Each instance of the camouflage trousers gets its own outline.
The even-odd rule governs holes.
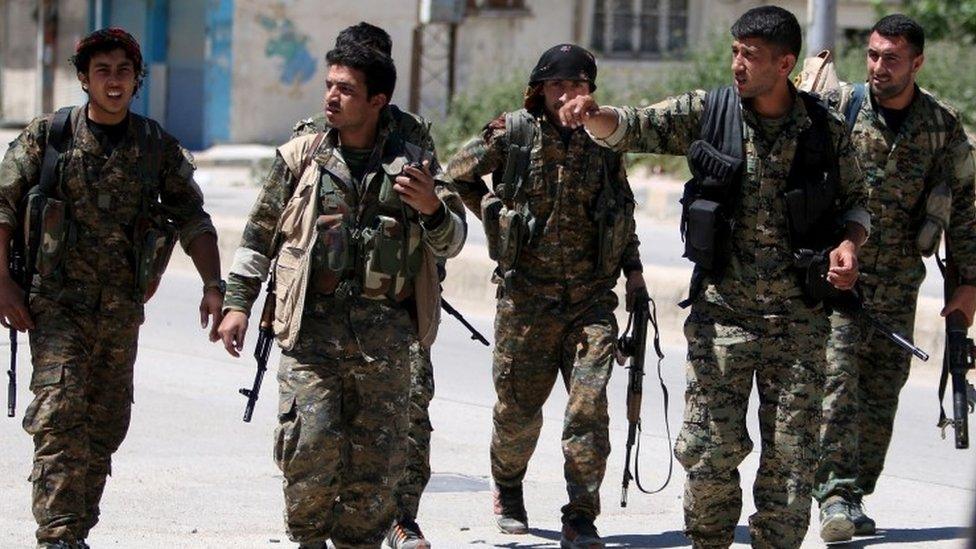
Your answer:
[[[133,390],[133,371],[142,312],[128,310],[83,314],[78,307],[65,305],[41,296],[32,296],[30,307],[35,326],[29,335],[33,369],[29,386],[35,397],[25,412],[22,426],[34,439],[33,465],[29,480],[33,483],[33,513],[38,526],[36,537],[40,541],[85,539],[99,517],[99,504],[111,467],[112,456],[122,443],[129,427]]]
[[[753,547],[799,547],[808,527],[820,417],[827,321],[824,313],[803,308],[788,316],[747,316],[701,300],[694,304],[684,326],[688,345],[687,384],[683,422],[674,453],[687,472],[684,500],[685,530],[695,547],[730,547],[741,511],[742,499],[738,466],[754,447],[747,431],[746,415],[754,378],[759,393],[760,462],[753,490],[756,512],[748,519]]]
[[[526,295],[505,295],[499,298],[497,305],[493,375],[497,399],[493,414],[493,430],[490,448],[491,469],[494,482],[501,486],[514,486],[522,482],[540,433],[543,421],[542,407],[561,373],[569,395],[563,423],[562,446],[569,503],[562,508],[563,519],[578,517],[593,519],[600,513],[599,489],[602,482],[610,449],[606,389],[611,374],[618,327],[613,312],[617,304],[616,295],[608,291],[591,299],[564,307]]]
[[[278,375],[280,390],[274,457],[284,476],[285,520],[289,538],[298,543],[318,543],[331,539],[337,548],[378,548],[395,515],[394,488],[402,474],[406,445],[411,346],[417,338],[407,310],[389,303],[358,298],[346,303],[324,296],[309,296],[298,340],[293,349],[283,352]]]
[[[416,518],[418,513],[420,498],[431,476],[430,459],[430,445],[432,426],[429,417],[429,404],[433,397],[434,391],[433,371],[430,356],[430,351],[418,343],[411,345],[409,402],[408,407],[408,445],[406,451],[406,460],[402,475],[395,489],[397,519]]]
[[[826,379],[821,432],[821,462],[818,470],[814,495],[821,503],[832,494],[850,499],[873,493],[883,468],[887,450],[891,440],[900,391],[908,379],[912,355],[900,348],[869,326],[839,313],[830,316],[832,331],[828,341]],[[913,331],[918,286],[900,291],[886,291],[883,302],[876,299],[869,302],[871,312],[897,332],[910,337]]]

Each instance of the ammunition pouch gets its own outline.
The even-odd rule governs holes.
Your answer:
[[[724,153],[708,142],[700,139],[693,142],[690,147],[687,155],[690,169],[695,179],[702,188],[702,192],[710,194],[714,192],[724,196],[729,195],[728,191],[735,182],[743,163],[742,159]]]
[[[60,268],[69,235],[70,222],[66,210],[67,206],[64,201],[38,194],[28,194],[25,212],[24,226],[26,230],[26,250],[33,250],[34,272],[44,278],[50,277],[56,274]]]
[[[620,204],[616,202],[608,205],[603,212],[598,212],[597,224],[598,228],[598,240],[596,270],[600,276],[615,276],[619,273],[623,254],[635,229],[634,216],[634,201],[628,200]],[[604,188],[610,188],[606,184]]]
[[[696,140],[689,149],[688,162],[694,178],[686,183],[682,201],[682,213],[681,228],[685,244],[684,256],[703,269],[711,271],[721,270],[725,262],[732,224],[729,203],[743,163],[742,159],[724,153],[705,140]]]
[[[388,298],[395,301],[401,301],[410,289],[413,278],[419,270],[421,257],[420,253],[421,231],[419,224],[397,219],[386,215],[377,215],[372,227],[364,229],[359,233],[365,264],[363,283],[363,296],[372,299]]]
[[[939,246],[942,233],[947,229],[951,213],[952,191],[946,183],[940,183],[931,189],[928,194],[925,205],[925,216],[919,228],[916,238],[916,245],[922,256],[929,257],[936,252]]]
[[[316,292],[326,294],[334,292],[343,273],[352,266],[351,234],[344,221],[344,216],[340,214],[328,214],[319,216],[316,222],[316,233],[315,250],[312,254],[315,258],[314,279],[311,284]]]
[[[485,228],[490,258],[497,262],[500,272],[504,276],[515,270],[523,247],[528,238],[531,224],[526,213],[519,209],[508,209],[498,197],[489,195],[482,203],[482,220]]]
[[[143,299],[157,287],[167,266],[177,239],[178,229],[168,220],[159,216],[143,216],[136,222],[133,238],[135,257],[136,281],[136,290],[138,298]]]

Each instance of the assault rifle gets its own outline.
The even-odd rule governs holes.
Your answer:
[[[955,311],[946,317],[946,337],[942,371],[939,388],[940,416],[938,425],[942,430],[942,435],[945,439],[945,428],[952,426],[955,434],[955,445],[957,449],[965,449],[969,447],[968,414],[972,413],[976,391],[966,378],[968,371],[974,369],[974,360],[976,353],[973,340],[967,336],[968,327],[964,315],[959,311]],[[947,241],[945,261],[936,254],[938,265],[944,279],[945,302],[948,303],[956,289],[961,283],[960,273],[952,258]],[[953,419],[949,420],[942,405],[944,398],[948,377],[952,382]]]
[[[16,377],[18,338],[18,332],[12,325],[9,329],[9,340],[10,364],[8,372],[7,397],[7,417],[15,417],[17,382]],[[19,286],[27,291],[29,287],[29,281],[24,254],[23,244],[20,238],[15,235],[11,241],[9,263],[9,274]]]
[[[654,327],[654,336],[653,345],[658,358],[657,371],[663,397],[665,426],[668,439],[668,451],[670,456],[671,436],[667,417],[668,393],[661,374],[661,364],[664,357],[661,348],[656,313],[656,305],[647,293],[646,289],[641,289],[634,298],[633,309],[629,316],[627,326],[618,341],[618,363],[623,364],[630,359],[626,404],[627,408],[628,429],[620,506],[627,507],[627,493],[630,481],[634,480],[639,490],[644,493],[651,494],[659,492],[665,488],[669,482],[673,471],[673,456],[669,464],[669,470],[666,478],[660,487],[651,491],[645,490],[641,484],[638,464],[639,460],[641,424],[641,415],[645,354],[648,323]],[[636,443],[636,449],[633,453],[633,474],[631,473],[632,451]]]
[[[250,422],[253,414],[254,408],[258,398],[264,375],[267,369],[268,359],[274,338],[273,325],[276,297],[274,290],[274,277],[272,276],[268,281],[264,305],[263,306],[258,329],[258,335],[254,353],[257,364],[257,368],[251,389],[242,388],[238,391],[248,399],[243,417],[243,422]]]
[[[466,328],[471,332],[471,339],[481,342],[484,346],[490,346],[490,342],[465,319],[463,315],[452,306],[442,297],[441,300],[441,306],[443,310],[455,318]]]
[[[803,285],[806,299],[812,303],[823,301],[825,306],[843,313],[853,318],[863,320],[888,339],[904,350],[925,361],[930,357],[925,351],[913,344],[911,340],[890,327],[864,307],[862,298],[856,286],[851,290],[837,290],[825,279],[829,268],[828,251],[816,252],[805,248],[795,253],[796,266],[804,275]]]

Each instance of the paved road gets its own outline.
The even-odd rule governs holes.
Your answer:
[[[94,547],[176,548],[253,548],[290,546],[282,531],[280,477],[270,457],[277,385],[270,373],[251,425],[239,421],[244,402],[237,389],[250,383],[254,366],[250,360],[234,360],[206,342],[194,319],[199,284],[190,274],[170,272],[148,311],[137,365],[134,415],[130,435],[117,456],[105,498],[103,520],[89,539]],[[527,505],[533,529],[528,537],[498,535],[491,526],[487,452],[493,399],[488,349],[470,341],[453,319],[447,318],[434,353],[437,395],[432,404],[434,477],[421,506],[421,523],[437,547],[558,547],[558,509],[565,499],[558,439],[565,398],[558,389],[545,409],[546,425],[526,483]],[[930,373],[921,370],[908,382],[888,468],[877,495],[867,501],[882,530],[881,535],[858,542],[857,547],[880,544],[908,547],[961,547],[972,510],[976,464],[973,452],[957,451],[935,431],[935,381]],[[624,406],[625,374],[619,369],[610,383],[613,451],[603,491],[604,513],[598,524],[612,547],[675,547],[687,544],[681,533],[681,468],[668,488],[657,496],[632,495],[628,509],[617,506],[625,425]],[[0,417],[0,523],[0,547],[30,547],[33,529],[29,508],[30,440],[18,425],[27,401],[27,351],[22,349],[20,404],[16,421]],[[649,485],[659,482],[667,468],[667,445],[660,413],[661,397],[652,377],[646,381],[642,470]],[[670,424],[678,429],[683,376],[681,348],[667,348],[663,374],[672,396]],[[753,480],[759,456],[754,451],[741,466],[745,483]],[[472,318],[477,327],[490,335],[491,318]],[[737,546],[749,542],[742,525],[737,532]],[[822,546],[812,530],[805,546]],[[747,488],[743,526],[752,506]]]

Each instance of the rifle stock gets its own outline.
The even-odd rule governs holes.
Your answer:
[[[259,323],[257,342],[255,346],[254,357],[257,364],[257,368],[251,389],[242,388],[238,391],[247,398],[243,421],[250,422],[252,418],[255,405],[258,399],[264,375],[267,369],[267,364],[274,338],[273,324],[275,309],[276,296],[274,292],[274,281],[272,277],[267,286],[266,295]]]

